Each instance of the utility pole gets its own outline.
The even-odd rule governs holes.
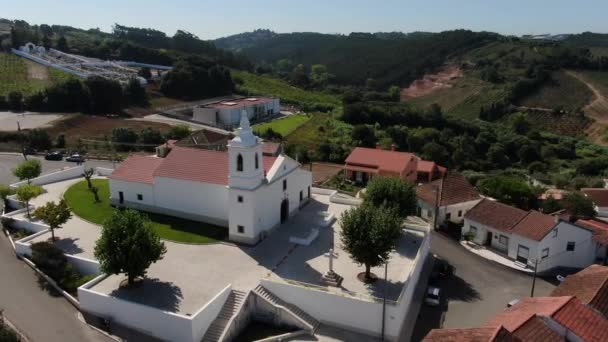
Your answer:
[[[433,222],[433,230],[437,230],[437,217],[439,213],[439,187],[437,186],[435,186],[435,204]]]
[[[537,274],[538,258],[535,261],[534,271],[533,275],[533,279],[531,291],[531,297],[534,297],[535,283],[536,278]]]

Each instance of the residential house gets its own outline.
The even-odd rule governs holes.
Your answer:
[[[464,329],[433,329],[423,340],[424,342],[473,341],[477,342],[488,341],[505,342],[509,341],[536,342],[578,341],[589,342],[600,342],[608,340],[608,321],[606,317],[574,296],[561,296],[557,297],[547,297],[525,298],[488,321],[484,326]]]
[[[584,304],[596,310],[602,314],[608,320],[608,266],[592,265],[575,274],[567,276],[565,280],[552,292],[551,296],[575,296]]]
[[[462,233],[472,235],[472,241],[480,245],[486,245],[516,261],[532,268],[538,260],[537,271],[544,272],[557,267],[576,268],[583,268],[595,262],[597,253],[596,244],[593,240],[594,230],[561,220],[557,217],[544,214],[537,211],[526,211],[488,199],[483,199],[465,215]]]
[[[600,217],[608,217],[608,189],[602,188],[582,188],[581,191],[589,198],[594,202],[596,211]]]
[[[421,185],[416,189],[419,209],[419,216],[430,221],[435,221],[436,225],[442,225],[448,222],[459,224],[463,222],[465,214],[481,200],[481,197],[477,190],[472,186],[464,176],[454,173],[432,182]]]
[[[444,177],[447,172],[447,168],[439,165],[432,161],[418,160],[417,167],[417,183],[427,183]]]
[[[580,220],[580,219],[576,221],[576,225],[590,229],[593,231],[592,239],[595,243],[596,255],[596,262],[602,263],[608,266],[608,223],[603,221],[595,220]]]
[[[382,150],[378,144],[376,149],[370,148],[356,147],[346,159],[344,168],[347,179],[360,184],[365,184],[372,178],[376,176],[386,176],[397,177],[405,181],[416,182],[417,178],[417,168],[418,158],[412,153],[394,151],[394,148],[390,150]]]

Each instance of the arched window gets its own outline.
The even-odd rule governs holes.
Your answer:
[[[257,152],[255,155],[255,169],[258,169],[259,167],[259,158]]]
[[[241,154],[240,153],[237,157],[237,171],[243,172],[243,158]]]

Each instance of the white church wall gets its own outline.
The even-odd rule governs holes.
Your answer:
[[[156,177],[154,189],[156,201],[156,206],[165,209],[167,214],[178,216],[185,216],[178,214],[182,213],[186,214],[188,218],[195,219],[223,226],[227,226],[228,216],[228,188],[224,185],[205,183],[162,177]]]

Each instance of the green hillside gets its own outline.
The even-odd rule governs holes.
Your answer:
[[[533,93],[519,101],[519,105],[530,107],[536,107],[553,109],[554,108],[562,108],[570,112],[579,111],[592,100],[593,95],[587,86],[568,74],[564,71],[553,72],[550,80],[546,82],[543,86]],[[603,72],[601,74],[608,74]]]

